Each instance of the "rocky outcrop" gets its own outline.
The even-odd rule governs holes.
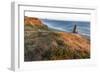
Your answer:
[[[31,25],[42,26],[43,24],[41,20],[35,17],[29,17],[25,16],[24,20],[24,24],[27,25]]]

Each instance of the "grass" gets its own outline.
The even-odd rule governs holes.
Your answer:
[[[31,34],[26,37],[25,35],[25,44],[24,42],[25,46],[24,44],[25,48],[25,61],[29,61],[44,60],[56,60],[71,59],[81,59],[90,58],[90,53],[85,51],[73,50],[73,48],[71,48],[69,44],[64,43],[64,41],[58,33],[55,32],[29,32],[26,34],[31,33]],[[43,34],[45,33],[45,35]]]

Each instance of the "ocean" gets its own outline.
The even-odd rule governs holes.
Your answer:
[[[74,25],[77,25],[77,30],[79,34],[89,36],[90,38],[90,22],[88,21],[71,21],[65,20],[67,21],[63,20],[58,20],[46,19],[42,19],[42,22],[49,27],[55,29],[67,32],[72,32],[72,31],[74,27]]]

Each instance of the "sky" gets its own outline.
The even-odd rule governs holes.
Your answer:
[[[42,19],[49,19],[58,20],[62,20],[75,21],[90,21],[91,18],[89,14],[78,14],[70,13],[72,14],[68,13],[57,13],[43,12],[33,12],[35,11],[31,12],[30,11],[28,12],[29,11],[25,12],[25,16],[34,17],[36,17]]]

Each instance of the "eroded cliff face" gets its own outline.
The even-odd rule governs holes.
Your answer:
[[[42,26],[43,24],[41,20],[35,17],[29,17],[25,16],[24,20],[24,24],[27,25],[33,25]]]

